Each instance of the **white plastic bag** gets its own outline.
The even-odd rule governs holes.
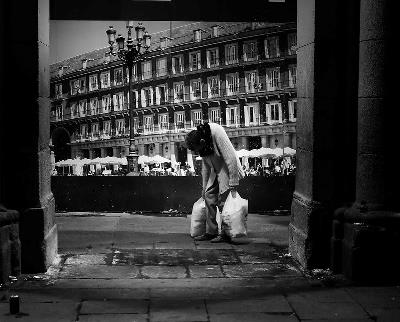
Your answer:
[[[190,232],[191,237],[196,237],[205,234],[206,230],[206,214],[205,199],[201,198],[195,202],[193,206],[191,217],[191,221]]]
[[[231,237],[240,237],[247,236],[247,226],[248,204],[248,200],[241,198],[237,191],[235,197],[232,196],[232,192],[230,192],[226,200],[221,214],[223,222],[225,223],[227,227],[225,230],[226,234]]]

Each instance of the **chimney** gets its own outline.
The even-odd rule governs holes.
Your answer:
[[[215,25],[211,27],[212,29],[212,37],[214,38],[219,36],[220,32],[220,27],[219,25]]]
[[[160,40],[160,48],[163,50],[167,48],[170,44],[170,42],[171,38],[167,37],[161,37]]]
[[[202,39],[202,31],[201,29],[198,29],[194,30],[194,41],[196,42],[200,42]]]

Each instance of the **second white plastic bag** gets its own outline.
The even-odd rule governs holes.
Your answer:
[[[203,198],[200,198],[194,203],[192,211],[191,218],[190,233],[191,237],[195,237],[203,235],[206,231],[206,211],[205,202]]]
[[[221,216],[223,221],[227,227],[225,232],[228,236],[233,237],[240,237],[247,236],[247,226],[248,204],[248,200],[241,198],[237,191],[235,197],[232,196],[232,192],[230,192],[225,202],[222,212]]]

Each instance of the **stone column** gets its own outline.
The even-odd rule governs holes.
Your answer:
[[[270,135],[269,138],[269,145],[271,149],[274,149],[276,147],[275,144],[275,137],[274,135]]]
[[[170,158],[172,166],[176,163],[176,146],[175,142],[170,142],[170,149],[169,147],[170,154]]]
[[[145,155],[145,148],[144,144],[139,144],[138,146],[139,156],[141,155]]]
[[[93,149],[89,149],[89,157],[90,159],[94,159],[94,153]]]
[[[268,143],[267,136],[261,136],[261,146],[266,148],[268,147]]]
[[[241,138],[240,149],[248,149],[249,147],[248,141],[248,137],[246,136],[242,136]]]
[[[155,147],[154,148],[154,152],[153,150],[154,155],[161,155],[160,150],[160,143],[158,142],[154,142]]]
[[[194,170],[193,156],[191,150],[187,149],[187,161],[190,167],[192,167]]]
[[[102,158],[107,156],[107,153],[106,148],[102,148],[104,147],[100,148],[101,154],[101,158]]]
[[[295,189],[291,209],[291,221],[289,227],[289,252],[304,268],[327,267],[330,262],[330,241],[333,212],[351,197],[352,184],[351,179],[354,175],[355,167],[355,154],[351,147],[356,137],[352,131],[356,117],[352,114],[356,109],[356,84],[353,77],[357,74],[356,37],[357,19],[352,16],[355,11],[353,2],[344,3],[338,0],[333,0],[323,4],[313,0],[297,0],[297,7],[297,82],[298,107],[297,128],[297,148]],[[338,166],[340,162],[337,152],[343,144],[347,159],[345,166]],[[343,119],[343,130],[339,131],[332,119]],[[339,110],[336,108],[342,104],[347,105]],[[341,172],[344,167],[346,172],[345,176]],[[281,144],[282,136],[278,138]]]
[[[120,148],[116,147],[111,148],[113,149],[113,156],[116,157],[120,157],[119,149]]]
[[[1,185],[5,188],[2,192],[1,200],[7,208],[18,210],[20,214],[19,235],[21,242],[21,253],[22,273],[44,272],[52,263],[57,253],[57,226],[54,221],[55,203],[51,190],[50,132],[50,100],[49,49],[49,0],[26,2],[23,10],[13,2],[5,1],[3,5],[5,14],[0,24],[4,24],[3,41],[8,44],[4,57],[5,62],[3,75],[7,75],[7,81],[4,85],[7,97],[19,97],[19,104],[32,107],[21,112],[18,116],[18,126],[25,131],[12,131],[13,123],[8,121],[15,118],[11,109],[4,111],[4,117],[10,124],[1,124],[13,134],[13,139],[6,142],[3,151],[12,151],[14,155],[18,156],[11,161],[3,160],[2,167],[9,170],[1,175]],[[18,75],[24,75],[23,96],[20,86],[14,86],[22,81]],[[15,35],[24,35],[16,38]]]

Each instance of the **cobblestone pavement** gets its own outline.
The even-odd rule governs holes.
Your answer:
[[[379,287],[355,286],[325,271],[302,272],[287,252],[289,216],[249,214],[248,227],[250,243],[245,245],[234,245],[225,243],[195,242],[189,235],[190,217],[168,217],[135,215],[124,213],[67,213],[56,216],[59,232],[59,257],[45,274],[23,275],[17,281],[0,289],[0,321],[185,321],[233,322],[240,321],[400,321],[400,288],[396,286]],[[11,294],[18,294],[20,298],[20,314],[10,316],[8,299]]]

